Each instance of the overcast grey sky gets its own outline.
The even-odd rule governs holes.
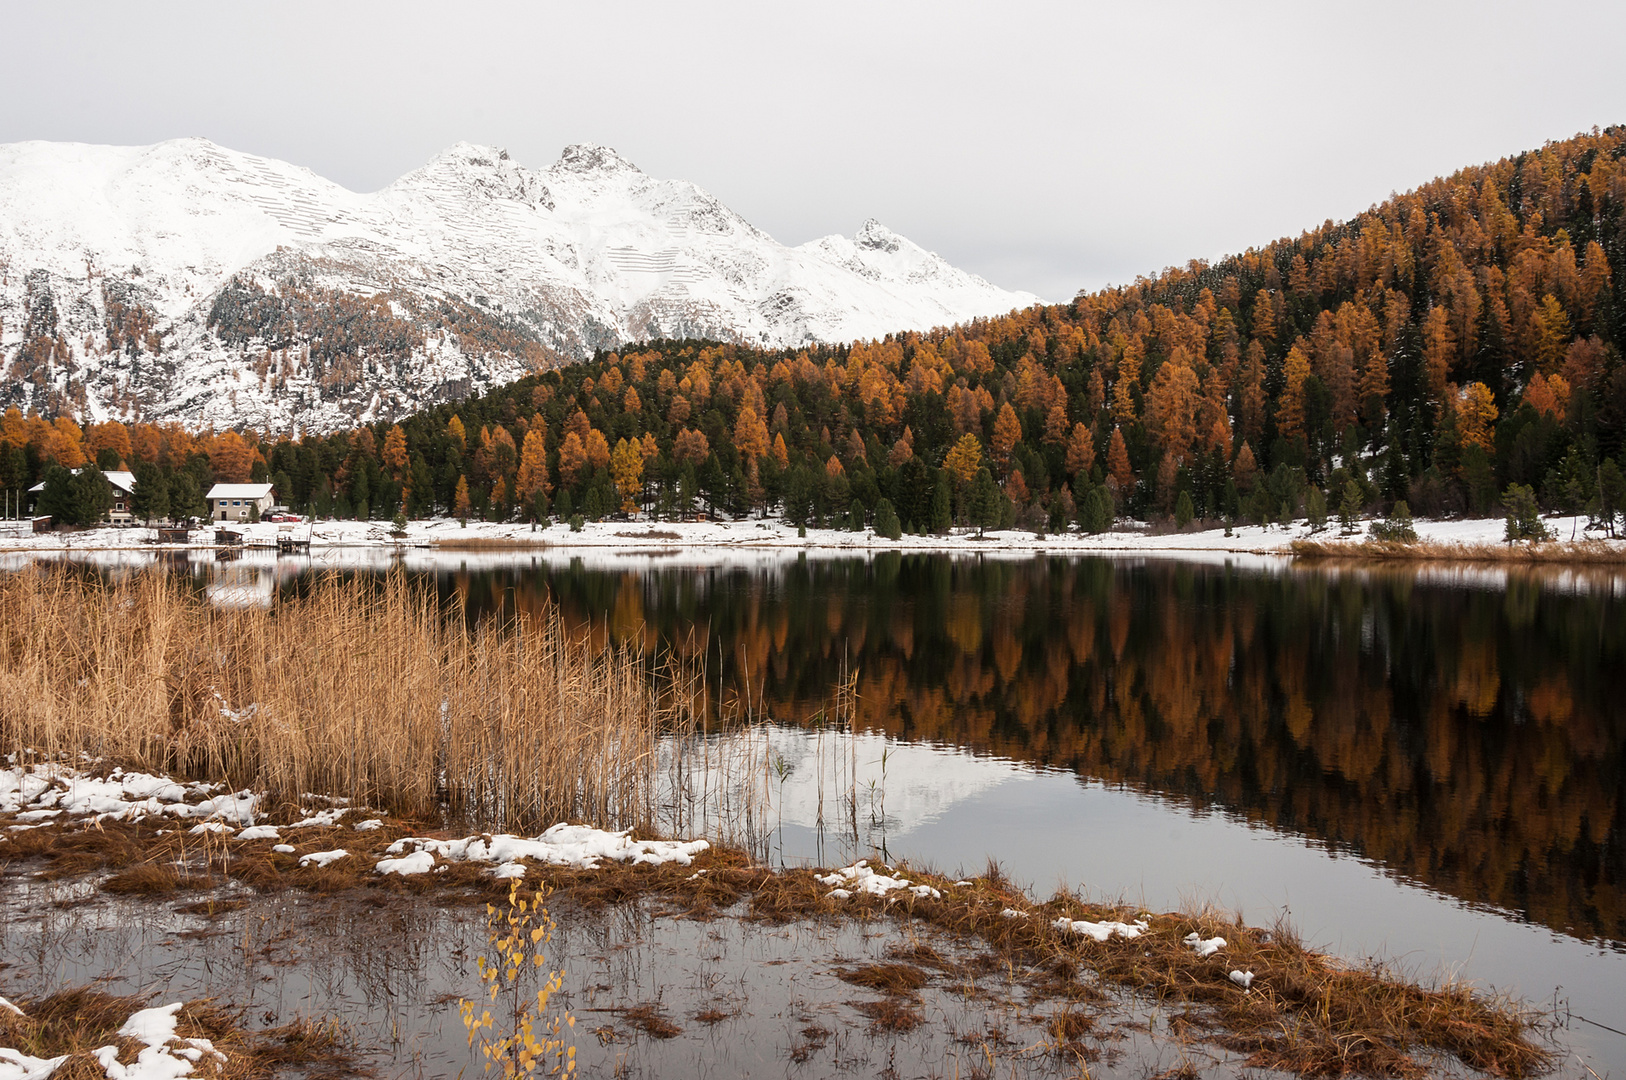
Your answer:
[[[76,4],[0,3],[7,47],[0,69],[0,142],[35,139],[137,144],[190,135],[303,165],[354,190],[376,190],[459,139],[505,146],[521,163],[545,169],[570,141],[608,143],[652,175],[691,179],[782,241],[795,244],[833,231],[850,234],[869,216],[999,284],[1057,299],[1196,257],[1213,258],[1351,214],[1441,173],[1626,119],[1626,5],[1616,0],[1570,3],[1151,4],[1147,3],[702,4],[378,3]]]

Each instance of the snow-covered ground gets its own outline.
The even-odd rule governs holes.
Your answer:
[[[263,795],[249,790],[210,797],[222,785],[175,781],[168,777],[116,769],[104,777],[60,763],[20,764],[12,754],[0,771],[0,814],[14,815],[0,835],[2,845],[8,832],[58,826],[98,826],[107,821],[134,821],[166,817],[202,820],[187,831],[193,834],[211,833],[234,842],[280,842],[282,830],[346,827],[357,833],[369,833],[383,826],[383,820],[333,797],[306,798],[338,805],[279,826],[261,823]],[[442,861],[470,861],[510,867],[499,876],[523,876],[522,859],[592,870],[605,860],[654,865],[687,865],[710,845],[704,840],[635,840],[630,830],[610,831],[560,822],[535,838],[486,834],[454,840],[414,837],[399,839],[385,850],[391,856],[429,853],[405,866],[400,858],[375,862],[377,873],[411,874],[431,871]],[[306,853],[300,862],[325,865],[350,853],[340,849]],[[342,820],[348,815],[364,819],[352,823]]]
[[[804,538],[794,527],[775,520],[695,522],[607,521],[586,524],[579,533],[560,523],[534,530],[529,524],[470,522],[464,527],[454,519],[438,518],[407,523],[404,536],[396,537],[386,522],[326,521],[292,526],[270,523],[236,526],[249,546],[272,546],[279,535],[309,541],[312,552],[348,548],[391,549],[458,548],[619,549],[629,551],[676,553],[691,549],[849,551],[901,551],[1012,554],[1094,552],[1241,554],[1281,555],[1300,539],[1349,544],[1367,539],[1367,521],[1354,536],[1342,537],[1334,524],[1316,534],[1302,521],[1286,527],[1237,526],[1228,537],[1222,528],[1176,533],[1155,533],[1138,523],[1126,523],[1103,535],[1051,534],[1041,537],[1021,529],[992,532],[959,531],[947,536],[905,536],[894,542],[867,530],[861,533],[832,529],[808,529]],[[0,535],[0,552],[153,549],[157,533],[147,528],[109,528],[37,535]],[[1465,544],[1498,543],[1504,539],[1503,518],[1415,521],[1415,528],[1421,541]],[[1547,524],[1558,540],[1600,539],[1601,534],[1585,532],[1586,517],[1548,519]],[[213,527],[193,531],[191,547],[213,547]],[[1607,541],[1626,549],[1626,540]]]

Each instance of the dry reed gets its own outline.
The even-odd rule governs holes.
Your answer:
[[[1404,542],[1369,540],[1356,543],[1335,542],[1301,539],[1293,542],[1290,549],[1297,558],[1310,559],[1395,561],[1445,561],[1520,564],[1626,565],[1626,546],[1598,540],[1534,543],[1484,543]]]
[[[662,734],[688,732],[691,695],[665,692],[637,651],[597,650],[565,630],[555,613],[469,627],[460,608],[443,611],[430,591],[395,573],[376,583],[323,576],[303,596],[281,600],[271,611],[219,611],[176,581],[152,573],[108,583],[63,570],[33,569],[0,578],[0,751],[88,757],[138,768],[265,790],[274,803],[292,804],[307,792],[339,795],[407,817],[431,818],[445,811],[485,827],[531,830],[569,819],[610,827],[634,827],[654,822]]]

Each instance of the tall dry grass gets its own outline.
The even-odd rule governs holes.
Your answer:
[[[585,637],[571,637],[554,614],[469,627],[460,608],[443,610],[429,590],[397,574],[372,582],[324,576],[302,597],[281,600],[270,610],[217,610],[177,581],[152,573],[107,583],[65,570],[33,569],[0,578],[0,752],[85,755],[124,765],[266,790],[275,802],[292,803],[305,793],[340,795],[402,815],[425,817],[446,811],[489,828],[533,830],[567,819],[613,828],[654,824],[664,735],[693,735],[693,682],[650,672],[639,652],[592,649]]]

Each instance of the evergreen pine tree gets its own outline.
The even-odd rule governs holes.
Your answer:
[[[1362,504],[1362,494],[1360,485],[1352,479],[1345,483],[1339,508],[1341,531],[1342,535],[1354,535],[1358,530],[1358,525]]]
[[[186,470],[181,470],[174,473],[169,480],[169,515],[172,521],[208,518],[209,511],[207,503],[193,473]]]
[[[71,517],[73,522],[82,526],[92,526],[100,523],[113,505],[113,493],[111,484],[101,470],[92,466],[85,466],[72,479]]]
[[[1510,484],[1504,492],[1502,499],[1506,514],[1505,525],[1505,540],[1510,543],[1517,541],[1543,541],[1551,538],[1546,526],[1540,521],[1539,510],[1533,489],[1526,485]]]
[[[1306,515],[1312,531],[1319,532],[1325,527],[1327,519],[1327,506],[1325,497],[1318,487],[1312,486],[1305,497]]]
[[[898,540],[902,534],[902,528],[893,505],[889,500],[882,498],[877,503],[875,518],[875,530],[877,534],[891,540]]]
[[[951,491],[947,473],[939,472],[937,482],[934,487],[931,505],[931,527],[933,532],[939,534],[947,533],[951,526]]]
[[[1415,542],[1418,538],[1407,502],[1400,500],[1393,505],[1388,519],[1382,522],[1374,522],[1369,529],[1369,534],[1375,539],[1392,542],[1405,543]]]
[[[1605,460],[1599,468],[1597,485],[1599,507],[1598,518],[1601,525],[1607,530],[1610,537],[1617,536],[1616,521],[1626,514],[1626,475],[1612,458]]]
[[[987,467],[979,469],[973,482],[970,497],[972,523],[978,527],[979,537],[987,528],[999,526],[1002,510],[1000,503],[1002,496]]]
[[[165,519],[170,516],[170,502],[169,487],[160,468],[156,465],[148,462],[138,462],[134,470],[135,486],[130,498],[130,511],[135,518],[148,522]]]
[[[53,463],[45,470],[44,485],[35,507],[35,514],[51,517],[53,524],[72,524],[74,509],[73,475],[69,469]]]

